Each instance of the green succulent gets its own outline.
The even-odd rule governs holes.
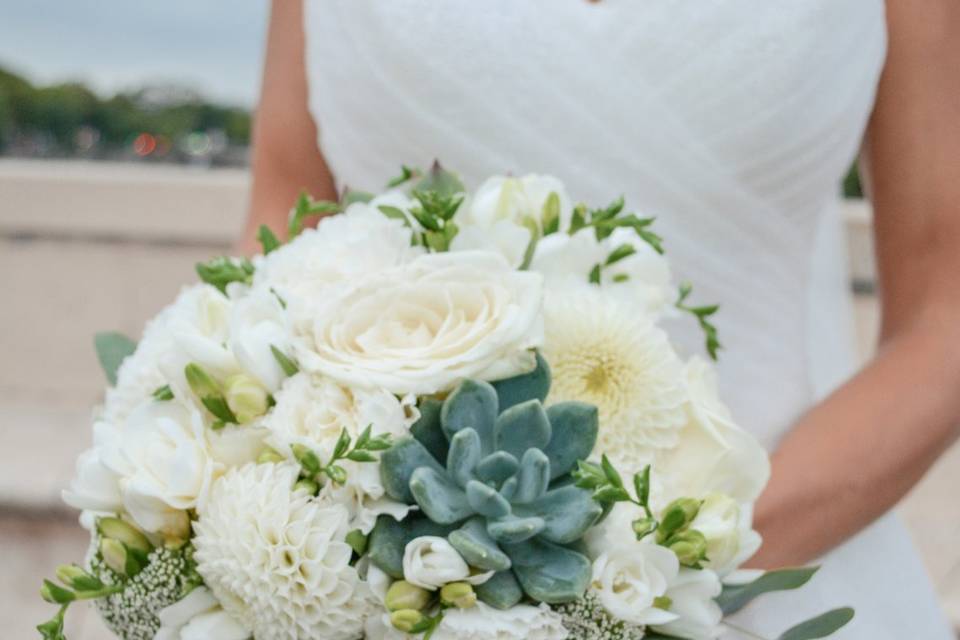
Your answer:
[[[593,451],[598,431],[597,407],[584,403],[568,402],[543,407],[550,385],[550,371],[539,354],[534,372],[491,384],[475,380],[464,381],[443,401],[428,398],[421,402],[421,417],[412,428],[412,435],[398,440],[381,456],[381,473],[386,492],[392,499],[418,505],[420,510],[401,522],[382,515],[370,537],[370,561],[395,578],[402,578],[402,557],[407,542],[421,535],[443,535],[474,569],[497,572],[490,580],[476,589],[479,599],[498,608],[512,607],[525,596],[539,602],[560,603],[580,599],[590,581],[590,562],[576,545],[602,515],[602,507],[592,499],[590,491],[573,485],[570,472]]]

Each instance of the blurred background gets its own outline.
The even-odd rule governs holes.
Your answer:
[[[8,638],[35,638],[33,627],[53,613],[36,592],[58,563],[82,559],[88,540],[58,496],[72,476],[76,455],[90,444],[90,410],[101,399],[104,383],[90,340],[98,330],[118,330],[132,336],[194,276],[193,263],[228,250],[241,230],[246,205],[251,114],[258,93],[267,0],[247,2],[168,0],[162,4],[113,0],[33,1],[5,4],[0,14],[0,296],[0,556],[0,615]],[[945,608],[960,629],[960,511],[954,490],[960,485],[960,447],[955,447],[899,507],[922,551]],[[853,296],[856,302],[860,353],[868,358],[878,329],[868,205],[862,201],[855,171],[844,184]],[[67,619],[70,640],[104,640],[109,637],[92,610],[75,606]]]

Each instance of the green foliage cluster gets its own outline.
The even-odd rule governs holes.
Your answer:
[[[237,145],[248,145],[250,138],[250,115],[246,110],[214,104],[199,100],[151,106],[143,98],[143,92],[121,93],[103,99],[81,83],[65,83],[46,86],[34,86],[27,79],[0,67],[0,151],[11,144],[17,136],[42,136],[50,138],[60,152],[69,153],[77,150],[77,135],[82,128],[89,127],[99,133],[99,144],[106,149],[123,147],[143,131],[175,141],[194,131],[222,130],[230,142]]]

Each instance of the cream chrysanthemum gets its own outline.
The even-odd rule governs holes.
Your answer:
[[[586,287],[548,294],[545,310],[546,341],[543,352],[553,371],[553,382],[548,403],[576,400],[594,404],[599,408],[600,432],[595,452],[607,454],[627,472],[637,471],[649,461],[656,450],[673,446],[685,421],[684,404],[686,397],[682,363],[670,344],[667,337],[639,307]]]
[[[401,399],[383,390],[348,389],[328,379],[300,373],[288,379],[276,397],[276,406],[262,423],[269,433],[267,443],[293,461],[292,445],[298,444],[310,448],[323,460],[329,460],[343,429],[355,440],[369,425],[373,436],[387,434],[395,438],[407,433],[408,428],[419,415],[415,407],[415,397],[411,396]],[[358,528],[367,534],[373,527],[378,515],[386,513],[402,520],[411,507],[386,497],[378,465],[345,460],[340,463],[347,471],[347,481],[339,486],[329,483],[323,488],[324,495],[348,508],[351,520],[350,529]]]
[[[350,563],[353,549],[343,540],[348,531],[348,513],[344,506],[313,497],[304,490],[292,490],[300,470],[295,464],[248,465],[231,470],[214,484],[209,500],[195,525],[196,567],[225,610],[261,640],[350,640],[361,636],[365,619],[376,610],[376,602],[368,586]]]

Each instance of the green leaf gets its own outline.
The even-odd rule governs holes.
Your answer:
[[[618,502],[629,501],[630,497],[627,491],[623,488],[610,485],[607,485],[595,491],[592,497],[597,502],[604,504]]]
[[[624,243],[620,245],[613,250],[608,256],[605,263],[607,265],[611,265],[636,253],[636,249],[633,245]]]
[[[855,613],[852,608],[847,607],[829,611],[797,625],[779,636],[778,640],[813,640],[830,636],[850,622],[854,617]]]
[[[245,258],[236,259],[225,256],[218,256],[204,263],[197,263],[195,268],[198,275],[202,281],[215,287],[222,293],[226,293],[226,286],[233,282],[250,283],[254,270],[253,264]]]
[[[63,633],[64,621],[64,615],[69,605],[63,604],[60,608],[55,616],[48,621],[37,626],[36,628],[40,633],[44,640],[67,640]]]
[[[313,477],[321,471],[322,467],[321,463],[316,453],[304,445],[300,444],[292,444],[291,450],[295,458],[309,477]]]
[[[314,201],[304,190],[299,196],[295,205],[291,211],[288,226],[288,236],[291,240],[302,232],[305,220],[310,217],[337,213],[341,211],[341,204],[329,201]]]
[[[296,375],[299,371],[297,364],[274,345],[271,345],[271,351],[281,368],[287,376],[291,376]]]
[[[356,449],[349,452],[346,456],[347,459],[355,462],[365,463],[370,462],[376,462],[378,458],[368,451],[360,449]]]
[[[399,186],[404,183],[409,181],[414,178],[422,175],[422,171],[417,168],[401,165],[401,174],[389,180],[386,186],[389,188],[394,188]]]
[[[337,442],[336,442],[332,457],[335,460],[342,458],[349,448],[351,443],[351,438],[346,428],[344,428],[341,432]]]
[[[716,599],[718,604],[727,616],[740,610],[755,598],[765,593],[797,589],[804,586],[815,574],[820,567],[805,567],[803,568],[789,568],[767,572],[752,582],[742,585],[727,585]]]
[[[719,305],[713,305],[694,307],[687,305],[686,301],[692,293],[692,285],[688,282],[684,282],[679,287],[677,300],[675,304],[676,308],[693,315],[704,333],[706,349],[712,360],[717,361],[717,351],[723,347],[718,338],[718,332],[716,326],[707,319],[719,310]]]
[[[357,203],[369,203],[375,196],[371,193],[346,188],[343,193],[340,200],[340,205],[344,210],[352,204]]]
[[[261,223],[257,233],[257,238],[261,245],[263,255],[267,255],[281,246],[281,243],[277,237],[267,225]]]
[[[601,268],[602,268],[600,264],[596,264],[591,270],[588,277],[588,281],[592,284],[596,284],[599,285],[601,281]]]
[[[643,471],[634,475],[634,487],[637,495],[637,499],[640,504],[646,508],[649,502],[651,465],[646,465]]]
[[[366,551],[369,541],[368,536],[364,535],[360,529],[356,529],[349,532],[346,537],[345,540],[351,547],[358,556],[362,556]]]
[[[402,209],[394,206],[386,205],[379,205],[378,208],[386,217],[399,220],[403,222],[405,226],[410,227],[411,225],[409,219]]]
[[[136,350],[136,343],[124,335],[118,332],[103,332],[95,334],[94,343],[99,362],[111,386],[116,385],[117,372],[124,359]]]
[[[606,478],[602,469],[599,465],[586,461],[578,461],[578,468],[570,474],[575,481],[576,486],[586,489],[595,489],[606,484]]]
[[[358,438],[355,444],[355,449],[365,449],[367,444],[371,440],[372,427],[372,423],[366,427]]]
[[[227,424],[237,424],[237,418],[229,407],[225,399],[221,396],[206,396],[201,398],[202,404],[207,408],[210,413],[220,421]]]
[[[624,486],[621,476],[610,461],[606,454],[603,454],[601,460],[601,466],[605,476],[610,484],[614,486],[622,489]]]
[[[578,231],[587,225],[586,216],[587,206],[581,203],[575,206],[572,213],[571,224],[569,231],[569,235],[573,235]]]
[[[169,385],[163,385],[152,392],[152,397],[157,401],[168,401],[173,399],[174,397],[173,391]]]
[[[464,193],[466,190],[463,184],[456,175],[446,170],[440,165],[439,161],[435,161],[430,170],[415,186],[415,191],[433,191],[444,196],[451,196],[457,194]]]

